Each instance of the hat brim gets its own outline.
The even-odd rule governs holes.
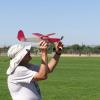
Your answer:
[[[16,68],[25,56],[28,52],[29,51],[31,50],[31,45],[27,45],[29,46],[26,46],[19,52],[18,53],[14,58],[10,60],[10,65],[7,71],[7,73],[8,75],[12,73]]]

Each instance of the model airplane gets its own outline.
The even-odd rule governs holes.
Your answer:
[[[31,38],[26,38],[22,30],[21,29],[18,33],[17,38],[19,41],[28,42],[41,42],[39,41],[44,40],[50,42],[59,42],[63,39],[63,35],[61,38],[52,38],[49,36],[56,34],[54,33],[53,33],[45,35],[39,33],[35,33],[31,34],[34,36]]]

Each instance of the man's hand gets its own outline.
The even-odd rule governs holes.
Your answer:
[[[39,45],[41,46],[39,48],[42,50],[47,50],[48,42],[47,42],[43,40],[39,42],[41,43]]]
[[[59,43],[55,43],[55,46],[56,54],[61,55],[63,47],[63,46],[62,42],[57,42]]]

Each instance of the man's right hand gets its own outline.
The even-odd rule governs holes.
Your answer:
[[[46,50],[48,45],[48,42],[43,40],[41,42],[40,40],[39,47],[41,50]]]

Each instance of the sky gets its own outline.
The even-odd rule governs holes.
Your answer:
[[[19,42],[16,37],[19,30],[23,30],[26,36],[29,35],[31,38],[32,34],[33,33],[38,32],[44,34],[52,33],[56,33],[55,37],[61,37],[63,34],[64,38],[62,41],[65,45],[79,44],[94,45],[100,45],[100,0],[0,0],[0,46],[13,45],[11,44],[19,43]]]

